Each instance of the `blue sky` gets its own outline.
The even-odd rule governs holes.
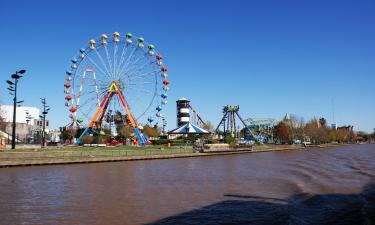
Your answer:
[[[52,109],[49,116],[55,128],[68,123],[68,113],[64,105],[63,84],[65,80],[65,71],[72,56],[92,38],[97,38],[103,33],[130,32],[155,44],[158,51],[162,53],[169,68],[171,87],[168,106],[165,110],[169,128],[175,127],[175,100],[183,96],[189,98],[202,117],[216,125],[220,121],[222,105],[239,104],[242,117],[271,118],[281,119],[287,112],[307,118],[324,116],[331,124],[332,118],[331,99],[334,99],[336,120],[339,125],[353,124],[357,130],[373,131],[375,127],[375,12],[375,0],[333,1],[288,1],[128,1],[27,1],[1,0],[0,5],[0,76],[1,80],[0,101],[8,105],[11,101],[4,82],[15,70],[25,68],[29,72],[20,82],[19,96],[30,106],[40,106],[40,97],[45,96]]]

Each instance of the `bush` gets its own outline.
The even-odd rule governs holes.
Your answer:
[[[236,144],[236,138],[231,136],[232,135],[229,135],[225,137],[225,143],[229,144],[229,145],[232,149]]]
[[[207,140],[207,144],[216,144],[221,142],[219,140],[211,139],[212,140]]]
[[[82,143],[85,144],[97,144],[97,140],[98,141],[96,137],[95,136],[91,136],[87,135],[88,136],[84,136],[82,139]]]
[[[151,140],[152,144],[155,145],[167,145],[165,144],[171,143],[171,145],[185,144],[183,143],[187,142],[183,139],[170,140],[166,139],[161,139],[157,140]]]

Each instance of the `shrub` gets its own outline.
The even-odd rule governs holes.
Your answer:
[[[155,145],[165,145],[169,143],[171,143],[171,145],[180,144],[184,144],[185,142],[185,140],[183,139],[167,140],[169,139],[160,139],[158,140],[151,140],[152,144]]]

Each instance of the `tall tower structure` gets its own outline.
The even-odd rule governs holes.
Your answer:
[[[331,125],[331,129],[333,130],[337,130],[337,125],[335,119],[335,112],[334,101],[332,97],[331,101],[332,107],[332,117],[333,123]]]
[[[190,101],[188,99],[184,98],[180,98],[180,99],[176,101],[176,105],[177,113],[176,111],[177,117],[177,126],[179,127],[187,123],[189,123],[190,119],[190,112],[189,105]]]

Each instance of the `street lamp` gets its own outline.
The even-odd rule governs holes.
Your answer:
[[[166,118],[165,120],[165,117],[162,117],[162,126],[163,124],[162,131],[162,135],[166,134],[165,133],[165,129],[167,124]]]
[[[45,134],[45,126],[46,116],[48,113],[50,109],[51,108],[47,105],[46,100],[46,98],[41,98],[41,101],[43,106],[43,110],[42,114],[44,115],[40,116],[41,119],[43,119],[43,124],[42,141],[42,148],[45,148],[45,141],[46,143]]]
[[[9,86],[7,89],[11,92],[8,93],[13,96],[13,114],[12,133],[12,149],[15,149],[16,130],[16,110],[17,104],[19,104],[23,102],[24,101],[21,101],[17,102],[17,89],[18,81],[22,76],[19,74],[23,74],[27,71],[23,69],[22,70],[16,71],[16,73],[11,75],[11,79],[12,77],[13,81],[8,80],[6,81]]]
[[[27,129],[26,142],[29,143],[29,138],[32,134],[32,123],[29,127],[29,123],[33,118],[29,112],[30,111],[26,111],[26,117]]]

